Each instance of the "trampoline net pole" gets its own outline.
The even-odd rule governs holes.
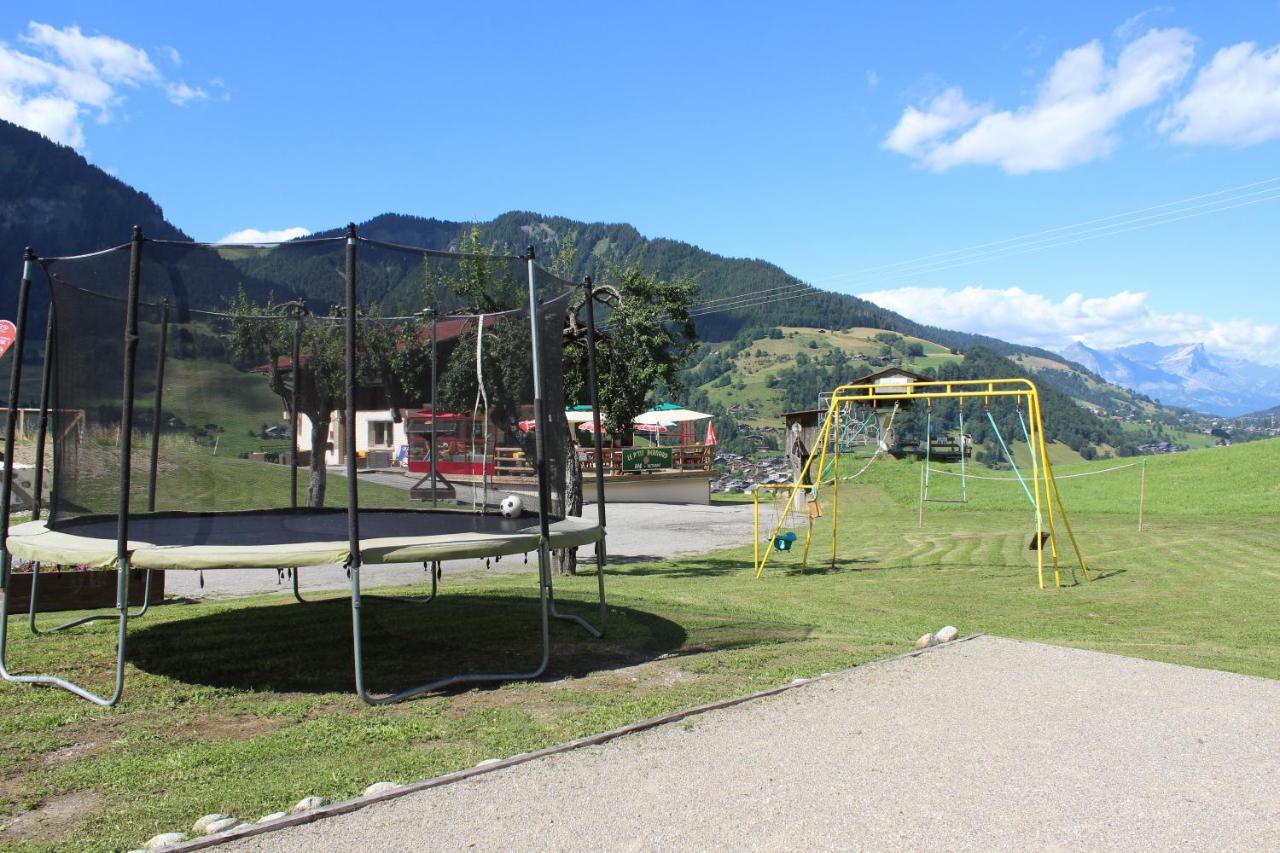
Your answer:
[[[600,629],[604,630],[607,623],[607,608],[605,600],[604,571],[607,564],[606,529],[606,516],[602,422],[599,402],[597,364],[597,347],[595,331],[594,291],[592,278],[588,276],[584,283],[586,295],[586,326],[589,400],[592,410],[593,440],[595,455],[595,475],[597,514],[601,535],[596,544],[598,582],[600,601]]]
[[[24,254],[23,270],[19,288],[16,321],[16,334],[12,349],[13,353],[6,418],[5,451],[3,463],[3,493],[0,497],[0,552],[4,562],[0,567],[0,591],[7,590],[11,568],[8,547],[8,535],[12,502],[13,468],[17,419],[17,409],[20,392],[22,365],[25,344],[26,318],[30,287],[35,261],[34,252],[28,247]],[[7,611],[8,595],[4,596]]]
[[[44,481],[43,475],[49,416],[49,401],[51,392],[54,349],[55,326],[52,303],[50,303],[46,329],[46,337],[40,396],[40,409],[35,451],[35,468],[34,475],[32,520],[39,520],[43,509],[42,497]]]
[[[300,303],[295,303],[292,308],[294,322],[291,346],[291,358],[290,429],[291,437],[290,460],[290,480],[291,508],[298,508],[298,454],[299,450],[298,433],[301,422],[299,411],[299,385],[302,329],[304,306]],[[312,447],[312,454],[319,449]]]

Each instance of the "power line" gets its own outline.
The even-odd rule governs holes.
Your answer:
[[[1046,235],[1086,228],[1110,221],[1116,227],[1127,223],[1113,220],[1126,220],[1153,211],[1174,207],[1181,207],[1190,203],[1219,196],[1234,194],[1259,187],[1267,186],[1273,189],[1275,184],[1280,181],[1280,175],[1226,189],[1200,194],[1161,204],[1148,206],[1123,213],[1092,219],[1069,225],[1061,226],[979,244],[965,248],[932,253],[909,260],[877,265],[850,272],[814,279],[816,283],[864,276],[892,269],[936,262],[957,255],[967,255],[976,251],[1014,243],[1019,243]],[[1233,199],[1219,199],[1221,203]],[[1168,211],[1171,216],[1176,211]]]
[[[852,279],[844,284],[866,285],[901,277],[937,272],[978,263],[997,260],[1101,238],[1280,199],[1280,175],[1226,189],[1090,220],[981,244],[968,248],[930,254],[911,260],[865,268],[859,271],[817,280]],[[761,291],[709,299],[692,307],[691,316],[756,307],[786,298],[799,297],[810,291],[811,285],[803,282],[794,282]]]
[[[1145,217],[1140,217],[1096,229],[1063,234],[1058,237],[1009,246],[1003,249],[978,252],[952,259],[846,281],[844,285],[862,285],[943,271],[986,261],[993,261],[1130,232],[1251,205],[1280,199],[1280,187],[1276,187],[1260,197],[1248,198],[1256,193],[1221,199],[1203,206],[1195,205]]]

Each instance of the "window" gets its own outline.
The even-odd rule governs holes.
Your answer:
[[[369,441],[368,443],[370,448],[390,448],[393,440],[393,425],[391,421],[369,421]]]

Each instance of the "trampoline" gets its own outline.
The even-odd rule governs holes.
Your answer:
[[[169,570],[199,570],[298,567],[348,563],[352,554],[347,536],[348,513],[338,509],[314,511],[286,509],[237,513],[159,513],[129,517],[131,566],[136,569]],[[359,553],[363,564],[428,562],[503,556],[537,551],[542,533],[536,514],[529,513],[517,518],[443,510],[361,510],[357,513],[360,531]],[[88,515],[51,529],[43,519],[11,527],[8,542],[11,555],[38,563],[114,568],[116,560],[117,517]],[[591,544],[601,538],[598,524],[574,518],[562,518],[548,525],[552,550]]]
[[[0,532],[0,592],[7,592],[14,558],[33,564],[29,628],[40,635],[107,618],[118,622],[114,688],[104,696],[57,676],[14,674],[8,664],[9,595],[0,599],[0,675],[7,681],[55,686],[107,707],[123,696],[128,624],[148,610],[128,611],[130,572],[164,570],[261,569],[290,572],[298,601],[298,569],[339,563],[349,569],[355,692],[368,704],[385,704],[459,683],[537,678],[551,662],[551,619],[566,620],[601,638],[607,625],[604,478],[596,469],[595,519],[570,516],[569,454],[577,452],[565,415],[564,376],[568,369],[598,414],[593,282],[566,282],[537,265],[532,247],[523,255],[445,252],[364,239],[351,225],[342,236],[260,245],[214,245],[146,239],[136,227],[131,242],[105,251],[63,258],[24,257],[7,417]],[[363,567],[421,561],[430,571],[430,595],[407,600],[432,602],[445,561],[536,553],[541,660],[527,672],[463,672],[379,696],[366,689],[361,624]],[[441,499],[441,491],[360,483],[361,448],[386,437],[407,410],[432,413],[426,453],[433,482],[443,468],[475,473],[470,501]],[[45,331],[35,455],[38,496],[49,446],[52,478],[47,507],[37,500],[32,521],[9,525],[16,423],[29,330]],[[36,625],[41,566],[72,566],[116,573],[116,607],[48,629]],[[599,599],[595,622],[558,610],[552,581],[551,551],[595,545]],[[537,491],[536,507],[506,514],[498,509],[513,468]],[[47,323],[29,315],[37,269],[48,288]],[[287,431],[286,465],[266,461],[267,439]],[[236,433],[248,423],[282,419],[285,426]],[[332,506],[337,477],[343,480],[342,506]],[[374,490],[375,506],[361,505],[364,490]],[[437,424],[467,424],[446,434]]]

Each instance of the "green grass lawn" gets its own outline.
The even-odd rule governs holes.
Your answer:
[[[548,679],[426,697],[387,708],[365,708],[351,694],[349,605],[344,597],[302,606],[283,595],[161,607],[132,626],[125,702],[115,710],[99,709],[60,691],[0,684],[0,824],[52,802],[64,816],[47,828],[0,832],[0,844],[19,849],[130,849],[157,831],[187,828],[201,814],[219,810],[251,821],[309,794],[345,799],[374,781],[424,778],[673,710],[902,652],[920,635],[942,625],[1280,679],[1280,571],[1275,567],[1276,524],[1280,517],[1280,440],[1154,458],[1148,461],[1147,529],[1136,531],[1136,469],[1063,481],[1063,493],[1096,580],[1045,592],[1036,587],[1026,498],[999,482],[983,493],[975,481],[971,504],[932,504],[923,529],[916,526],[917,465],[878,465],[842,489],[837,559],[832,565],[830,519],[819,520],[808,571],[800,570],[797,552],[776,555],[762,580],[752,580],[752,545],[675,562],[627,564],[609,567],[610,633],[600,642],[561,622],[554,626],[556,649]],[[531,572],[451,582],[447,572],[440,600],[428,606],[367,598],[364,610],[372,689],[389,690],[469,667],[528,668],[534,661],[536,586]],[[61,635],[32,637],[14,616],[9,666],[20,672],[55,671],[104,690],[113,655],[113,628],[105,623]],[[587,613],[596,578],[588,575],[556,583],[566,610]],[[1108,467],[1111,461],[1059,468],[1065,474]]]
[[[162,434],[157,469],[156,509],[162,511],[220,511],[289,506],[290,497],[290,467],[282,464],[250,461],[198,443],[186,435]],[[80,445],[75,483],[65,486],[67,500],[90,511],[114,513],[117,509],[119,451],[111,435],[91,432]],[[131,481],[134,506],[140,509],[146,505],[149,476],[150,436],[135,437]],[[360,481],[361,503],[370,507],[421,507],[421,502],[410,501],[408,489]],[[346,478],[328,473],[325,506],[336,507],[346,506]],[[305,504],[310,473],[306,467],[299,470],[299,501]]]

